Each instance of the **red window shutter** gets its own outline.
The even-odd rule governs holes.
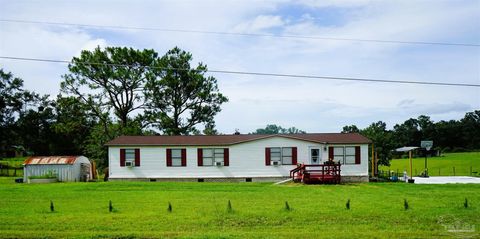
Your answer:
[[[181,149],[181,165],[185,167],[187,163],[186,158],[186,149]]]
[[[329,149],[329,159],[332,159],[333,161],[334,157],[334,147],[330,146]]]
[[[138,167],[140,166],[140,149],[135,149],[135,166]]]
[[[297,147],[292,147],[292,165],[297,165]]]
[[[355,146],[355,164],[360,164],[361,162],[361,155],[360,146]]]
[[[229,166],[229,148],[224,148],[224,166]]]
[[[270,148],[265,148],[265,165],[271,165],[271,159]]]
[[[197,150],[197,160],[198,166],[203,166],[203,149],[199,148]]]
[[[120,167],[125,167],[125,149],[120,149]]]
[[[166,166],[168,167],[172,166],[172,154],[171,149],[166,149]]]

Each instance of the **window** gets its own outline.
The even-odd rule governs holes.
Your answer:
[[[178,167],[183,167],[187,166],[186,153],[186,149],[171,149],[167,148],[166,151],[166,163],[167,167],[173,167],[171,166]]]
[[[214,158],[216,163],[219,162],[223,163],[224,159],[224,149],[214,149]]]
[[[297,148],[295,147],[273,147],[271,148],[266,148],[266,165],[296,165],[297,163]]]
[[[335,162],[339,162],[343,164],[344,158],[344,148],[343,146],[341,147],[334,147],[334,152],[333,159]]]
[[[214,158],[214,149],[203,149],[203,166],[213,166]]]
[[[172,166],[182,166],[182,150],[180,149],[173,149],[171,150],[172,154],[171,158],[172,160]]]
[[[344,164],[355,164],[356,162],[356,156],[355,147],[345,147],[345,157]]]
[[[120,166],[123,167],[139,167],[140,165],[140,149],[136,148],[138,149],[120,149]]]
[[[288,147],[289,148],[282,148],[282,164],[287,165],[291,165],[292,163],[292,148]]]
[[[134,161],[135,159],[135,149],[125,149],[125,157],[126,161]]]
[[[227,159],[225,152],[229,149],[219,148],[209,148],[205,149],[201,149],[202,153],[201,160],[202,162],[198,165],[201,166],[214,166],[218,164],[220,164],[224,166],[228,166]]]
[[[272,162],[279,162],[281,159],[281,148],[277,147],[275,148],[270,148],[270,158]]]
[[[330,156],[328,157],[333,158],[334,162],[339,162],[342,164],[360,164],[360,146],[335,146],[337,147],[330,148]]]

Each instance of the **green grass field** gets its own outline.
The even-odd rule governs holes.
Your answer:
[[[429,157],[427,162],[430,176],[453,176],[454,174],[457,176],[480,176],[480,152],[470,152],[468,153],[448,153],[438,157]],[[390,161],[391,165],[390,167],[386,166],[379,166],[380,170],[388,171],[390,170],[395,172],[398,170],[401,174],[405,169],[410,176],[410,170],[409,159],[395,159]],[[417,172],[417,175],[423,171],[425,167],[425,158],[413,158],[413,173]],[[470,174],[470,170],[472,170],[472,175]]]
[[[13,178],[0,178],[0,238],[129,238],[262,238],[403,238],[480,237],[480,185],[416,185],[400,183],[375,183],[336,185],[303,185],[297,184],[275,185],[267,183],[176,183],[130,182],[62,183],[39,185],[13,183]],[[233,213],[227,212],[227,200],[231,200]],[[113,202],[114,212],[110,213],[108,209],[109,199]],[[351,210],[345,209],[345,202],[351,199]],[[55,212],[50,212],[50,199],[54,202]],[[409,209],[404,210],[404,199],[408,199]],[[173,211],[167,212],[168,201],[172,203]],[[469,207],[464,209],[464,199],[468,197]],[[284,210],[287,200],[292,210]]]

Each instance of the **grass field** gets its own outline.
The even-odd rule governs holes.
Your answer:
[[[172,183],[128,182],[60,183],[42,185],[14,184],[12,178],[0,178],[0,237],[5,238],[146,238],[172,237],[189,238],[428,238],[451,237],[480,237],[480,185],[416,185],[400,183],[375,183],[336,185],[302,185],[298,184],[274,185],[267,183]],[[227,200],[231,200],[233,213],[227,211]],[[55,212],[50,212],[50,199],[54,202]],[[108,209],[110,199],[115,210],[110,213]],[[347,210],[344,204],[351,199],[351,209]],[[408,199],[409,209],[404,210],[404,199]],[[468,197],[469,207],[464,209],[464,199]],[[167,211],[168,201],[173,206],[172,212]],[[293,210],[285,210],[285,200]]]
[[[428,163],[429,175],[432,176],[471,176],[470,171],[472,169],[472,176],[480,176],[480,152],[470,152],[468,153],[448,153],[438,157],[428,157]],[[410,170],[409,159],[395,159],[390,161],[391,165],[390,167],[386,166],[379,166],[380,170],[388,171],[390,170],[395,172],[398,170],[400,173],[406,170],[410,176]],[[425,158],[413,158],[413,172],[415,176],[419,174],[425,169]]]

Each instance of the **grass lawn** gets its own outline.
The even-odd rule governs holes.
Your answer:
[[[275,185],[268,183],[178,183],[128,182],[62,183],[39,185],[13,183],[13,178],[0,178],[0,237],[15,238],[112,238],[162,237],[199,238],[405,238],[480,237],[480,185],[416,185],[401,183],[375,183],[336,185],[303,185],[297,184]],[[227,212],[227,200],[231,200],[233,213]],[[345,210],[345,202],[351,199],[351,210]],[[114,210],[111,214],[108,209],[109,199],[113,204]],[[50,212],[50,199],[54,202],[55,212]],[[408,199],[409,209],[404,210],[404,199]],[[464,209],[464,199],[468,197],[469,207]],[[284,210],[287,200],[292,210]],[[172,212],[167,211],[168,202],[172,204]],[[454,228],[458,231],[447,231]]]
[[[446,153],[439,157],[429,157],[427,162],[430,176],[454,176],[454,166],[455,168],[455,176],[480,176],[480,152],[471,152],[467,153]],[[409,159],[395,159],[390,161],[391,165],[390,167],[384,165],[378,168],[385,171],[391,170],[396,172],[398,170],[401,174],[405,169],[410,176],[410,170]],[[413,173],[417,172],[417,175],[423,171],[425,167],[425,158],[413,158]],[[472,175],[470,175],[470,169],[472,169]]]

